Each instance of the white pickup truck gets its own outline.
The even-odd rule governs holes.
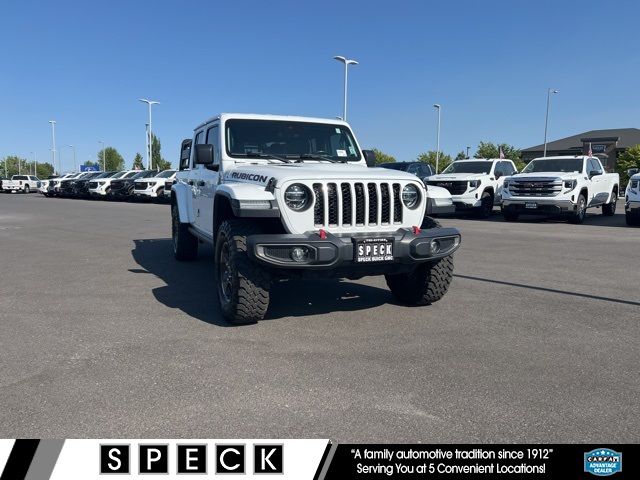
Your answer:
[[[13,175],[11,180],[4,180],[2,185],[2,189],[7,192],[18,192],[27,193],[36,192],[40,186],[40,180],[36,176],[30,175]]]
[[[640,174],[636,168],[629,171],[630,179],[625,194],[625,207],[626,221],[629,226],[640,226]]]
[[[505,220],[516,221],[520,214],[537,214],[568,215],[571,223],[583,223],[588,208],[602,207],[602,214],[609,216],[614,215],[618,197],[620,180],[618,173],[606,173],[598,157],[580,156],[536,157],[520,173],[504,180],[502,210]]]
[[[466,159],[452,162],[441,174],[431,176],[426,180],[428,185],[446,188],[451,193],[453,202],[457,211],[473,211],[479,218],[487,218],[492,214],[495,204],[500,206],[504,179],[518,172],[515,165],[510,159]]]
[[[340,120],[251,114],[221,114],[195,127],[193,138],[182,142],[180,166],[171,194],[172,235],[174,255],[179,260],[191,260],[196,257],[199,242],[211,243],[214,247],[217,293],[223,316],[232,323],[247,323],[262,319],[268,309],[271,282],[312,277],[359,278],[370,275],[385,275],[388,287],[396,298],[407,304],[424,305],[437,301],[447,292],[453,273],[452,253],[460,246],[460,233],[455,228],[443,228],[434,220],[425,216],[427,192],[421,180],[410,173],[369,167],[375,165],[375,153],[361,150],[348,124]]]
[[[136,179],[134,182],[134,195],[139,198],[164,198],[164,193],[167,183],[171,185],[176,175],[177,171],[172,169],[168,169],[160,172],[152,177]]]

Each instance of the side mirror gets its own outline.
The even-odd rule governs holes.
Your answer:
[[[627,169],[627,173],[629,177],[630,177],[638,173],[639,171],[639,169],[637,168],[633,168],[628,170]]]
[[[377,164],[377,160],[375,152],[372,150],[363,150],[362,152],[364,156],[365,161],[368,167],[375,167]]]
[[[594,170],[593,170],[589,172],[589,177],[592,178],[592,177],[597,176],[602,174],[602,172]]]
[[[212,165],[214,162],[214,154],[213,145],[209,144],[199,144],[195,146],[195,164],[208,165]]]

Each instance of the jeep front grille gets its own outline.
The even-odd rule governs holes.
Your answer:
[[[401,185],[397,183],[375,182],[362,183],[358,182],[345,182],[341,183],[327,182],[327,183],[313,183],[314,205],[314,226],[319,227],[329,227],[352,226],[355,218],[355,226],[382,225],[398,224],[402,223]]]
[[[558,195],[562,190],[563,182],[559,179],[551,179],[547,180],[511,180],[509,183],[509,189],[514,196],[548,197]]]
[[[464,194],[467,190],[468,186],[468,181],[428,181],[428,185],[436,186],[444,188],[448,190],[451,195],[460,195]]]

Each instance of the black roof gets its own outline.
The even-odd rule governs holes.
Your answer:
[[[569,150],[574,149],[581,150],[584,143],[593,142],[591,143],[604,142],[617,142],[617,148],[627,148],[640,143],[640,129],[634,128],[624,128],[620,129],[615,129],[593,130],[550,142],[547,143],[547,151]],[[522,152],[534,152],[543,151],[544,144],[522,149]]]

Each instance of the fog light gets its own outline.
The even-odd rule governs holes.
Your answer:
[[[291,257],[294,261],[299,263],[306,262],[309,258],[309,251],[307,248],[303,247],[294,247],[291,252]]]
[[[431,255],[435,255],[439,253],[441,248],[440,242],[436,239],[435,239],[430,242],[430,253]]]

